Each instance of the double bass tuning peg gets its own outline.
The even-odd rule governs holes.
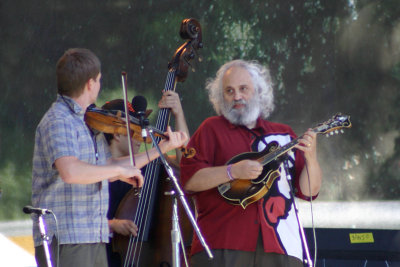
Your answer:
[[[202,62],[203,61],[203,57],[197,53],[197,51],[193,49],[189,55],[187,57],[185,61],[186,61],[186,62],[190,67],[192,71],[193,72],[197,71],[196,70],[190,62],[193,59],[197,56],[198,60],[198,62]]]
[[[195,72],[196,70],[192,64],[191,65],[190,60],[185,60],[187,65],[189,66],[192,72]],[[195,58],[194,57],[194,54],[192,57],[192,53],[189,57],[191,59]]]

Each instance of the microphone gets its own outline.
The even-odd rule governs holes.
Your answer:
[[[29,214],[34,213],[39,215],[50,214],[52,213],[52,211],[47,209],[35,208],[31,206],[26,206],[23,208],[23,212],[27,214]]]
[[[138,95],[133,98],[131,103],[134,110],[134,116],[138,118],[139,119],[140,127],[142,128],[142,132],[141,133],[144,140],[145,140],[147,136],[146,127],[148,125],[148,121],[145,117],[145,114],[147,106],[147,101],[144,96]]]

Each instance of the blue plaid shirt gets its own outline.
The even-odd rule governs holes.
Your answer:
[[[107,218],[108,202],[108,180],[92,184],[66,184],[61,178],[54,164],[56,159],[68,156],[73,156],[84,162],[96,165],[104,165],[111,154],[103,134],[93,135],[84,122],[84,110],[70,97],[57,95],[57,99],[43,117],[36,130],[32,177],[32,205],[35,207],[49,209],[56,215],[58,227],[58,240],[60,244],[95,243],[109,241],[109,231]],[[52,215],[44,215],[47,234],[51,240],[57,230],[56,222]],[[39,228],[37,215],[32,215],[33,223],[33,236],[35,246],[39,246],[42,242],[41,234]],[[96,160],[96,151],[99,156]]]

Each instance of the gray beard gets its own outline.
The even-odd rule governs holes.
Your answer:
[[[260,114],[260,107],[258,99],[254,97],[247,102],[243,100],[234,101],[231,103],[223,102],[223,106],[221,110],[222,115],[231,123],[237,125],[242,125],[246,126],[251,124],[256,121]],[[232,108],[236,104],[243,104],[246,106],[239,110]]]

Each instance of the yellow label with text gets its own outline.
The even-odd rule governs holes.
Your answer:
[[[373,233],[371,232],[367,233],[351,233],[349,234],[350,238],[350,243],[374,243]]]

